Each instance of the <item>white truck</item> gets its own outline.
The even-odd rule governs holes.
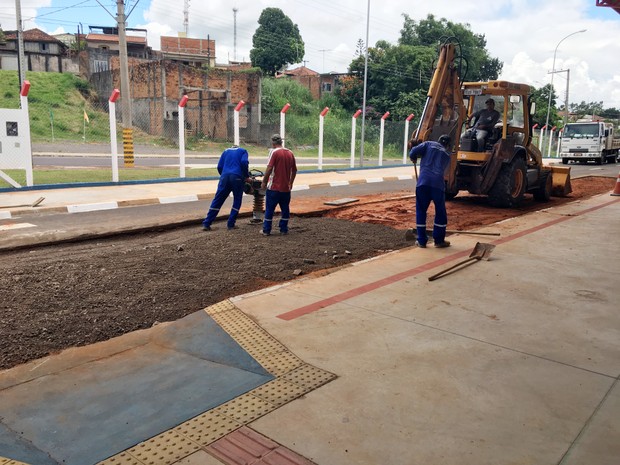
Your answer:
[[[568,123],[561,132],[560,145],[560,154],[563,164],[568,164],[569,161],[593,161],[597,164],[614,163],[618,162],[618,157],[620,146],[620,136],[616,136],[613,124],[602,122],[578,122],[574,123]]]

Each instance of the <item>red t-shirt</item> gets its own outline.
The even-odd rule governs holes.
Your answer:
[[[277,148],[272,151],[268,164],[273,170],[268,183],[267,188],[271,190],[282,192],[290,192],[290,181],[293,175],[296,174],[297,170],[295,158],[292,152],[285,148]]]

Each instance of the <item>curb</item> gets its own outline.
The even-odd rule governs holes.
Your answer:
[[[213,197],[213,193],[209,194],[186,194],[170,197],[162,197],[100,202],[96,203],[80,204],[74,204],[63,206],[39,207],[18,208],[3,210],[0,209],[0,220],[5,219],[11,219],[16,216],[20,216],[34,215],[44,213],[79,213],[114,209],[126,207],[168,204],[190,202],[205,200],[209,200]],[[398,175],[400,176],[379,177],[339,181],[335,181],[312,184],[302,184],[294,186],[293,192],[318,188],[337,187],[361,184],[369,184],[374,183],[396,181],[413,179],[413,175]]]

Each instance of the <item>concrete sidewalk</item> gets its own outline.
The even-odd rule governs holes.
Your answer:
[[[426,278],[468,256],[477,241],[473,236],[452,235],[450,249],[405,249],[349,266],[322,277],[306,277],[290,283],[230,299],[185,319],[84,348],[77,348],[0,373],[0,465],[17,463],[82,465],[101,461],[105,464],[338,464],[441,465],[462,464],[614,465],[620,456],[620,341],[618,241],[614,239],[620,229],[620,198],[603,195],[507,220],[491,227],[501,235],[489,261],[481,261],[431,283]],[[362,182],[378,182],[379,177],[412,175],[408,172],[382,170]],[[307,178],[302,179],[308,186],[355,179]],[[144,193],[117,191],[119,196],[140,198]]]

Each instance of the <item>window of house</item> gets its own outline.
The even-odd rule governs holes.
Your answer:
[[[43,43],[38,44],[40,45],[40,51],[44,52],[49,50],[49,44],[45,43],[41,42]]]
[[[331,92],[332,90],[332,84],[330,83],[323,83],[322,86],[322,90],[326,92]]]
[[[102,72],[107,71],[109,70],[109,66],[107,61],[103,60],[94,60],[93,62],[94,72]]]

